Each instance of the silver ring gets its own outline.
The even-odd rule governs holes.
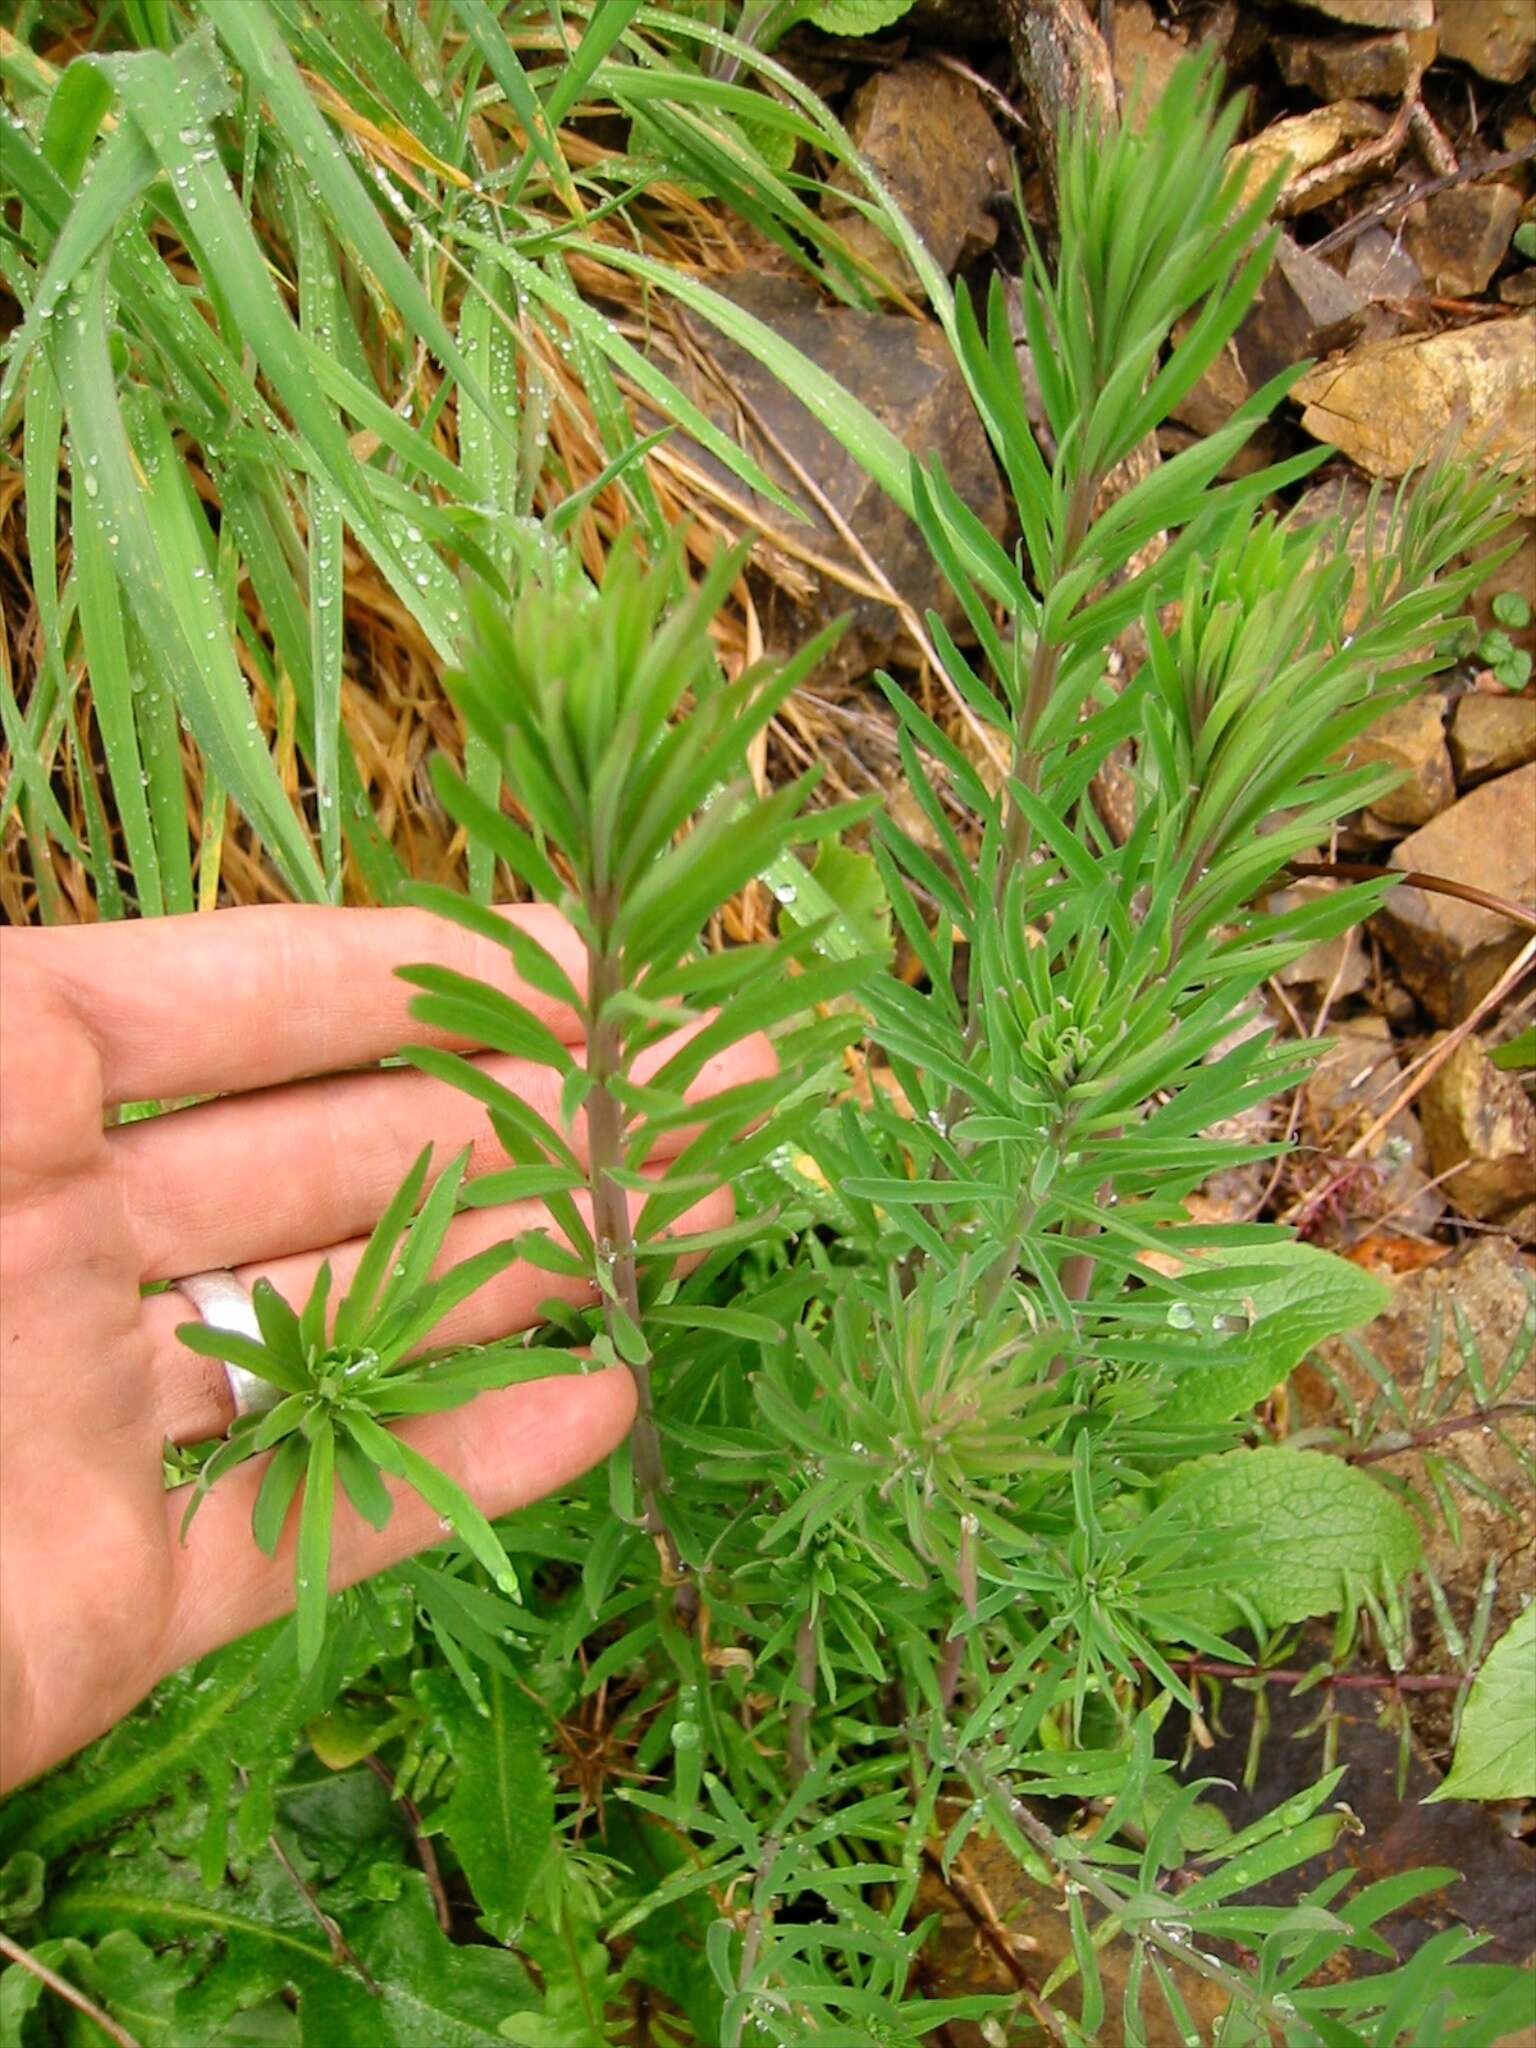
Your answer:
[[[232,1332],[262,1343],[262,1335],[249,1291],[228,1269],[218,1269],[180,1278],[175,1284],[196,1309],[203,1322],[214,1329]],[[263,1413],[273,1408],[281,1397],[279,1389],[242,1366],[225,1362],[224,1366],[229,1392],[237,1416]]]

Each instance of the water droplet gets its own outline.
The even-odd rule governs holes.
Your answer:
[[[1190,1305],[1184,1302],[1174,1302],[1167,1311],[1167,1321],[1170,1327],[1181,1330],[1193,1329],[1195,1322],[1195,1314]]]
[[[100,486],[98,478],[88,472],[84,478],[84,488],[87,496],[93,499],[99,495]]]

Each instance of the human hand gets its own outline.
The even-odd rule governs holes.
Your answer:
[[[483,1109],[462,1093],[409,1069],[374,1066],[406,1042],[448,1042],[411,1021],[396,963],[425,960],[510,987],[509,957],[494,945],[419,911],[255,907],[201,917],[0,934],[0,1791],[36,1774],[105,1730],[166,1674],[292,1606],[293,1528],[270,1561],[251,1541],[250,1511],[267,1459],[253,1459],[215,1486],[182,1545],[183,1495],[163,1489],[162,1447],[221,1436],[234,1415],[223,1367],[186,1350],[174,1333],[193,1313],[175,1289],[142,1298],[141,1284],[227,1267],[247,1286],[263,1275],[297,1308],[327,1258],[343,1291],[371,1228],[422,1146],[431,1141],[437,1167],[472,1142],[471,1175],[505,1164]],[[615,1448],[635,1407],[629,1374],[617,1369],[519,1384],[400,1428],[493,1518],[560,1487]],[[342,1587],[442,1539],[435,1513],[412,1491],[392,1484],[396,1512],[381,1533],[337,1499],[330,1583]],[[582,1300],[579,1285],[516,1263],[449,1314],[432,1342],[484,1342],[528,1326],[551,1295]],[[443,1267],[541,1222],[537,1203],[459,1215],[444,1244]],[[710,1063],[695,1092],[711,1094],[770,1072],[773,1055],[759,1038]],[[554,1120],[556,1078],[505,1056],[479,1055],[488,1070]],[[552,911],[515,911],[580,985],[580,945]],[[105,1129],[104,1111],[127,1101],[216,1096],[173,1115]],[[709,1230],[730,1219],[730,1194],[707,1197],[678,1227]],[[512,991],[572,1043],[580,1027],[534,990]]]

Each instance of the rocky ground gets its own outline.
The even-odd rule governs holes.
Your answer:
[[[1377,1874],[1429,1861],[1459,1868],[1468,1880],[1396,1931],[1411,1943],[1456,1914],[1489,1930],[1502,1958],[1531,1956],[1536,1813],[1418,1804],[1448,1759],[1459,1662],[1536,1592],[1536,1260],[1536,1112],[1515,1043],[1536,1016],[1536,486],[1536,9],[1529,0],[1313,0],[1297,6],[1113,0],[1097,19],[1119,92],[1155,93],[1185,48],[1213,44],[1250,98],[1243,159],[1256,179],[1287,158],[1279,258],[1255,311],[1162,436],[1165,455],[1214,430],[1268,377],[1305,356],[1316,361],[1244,466],[1326,440],[1340,451],[1299,499],[1298,516],[1321,517],[1396,479],[1453,435],[1524,478],[1513,549],[1477,599],[1462,663],[1416,702],[1385,714],[1355,751],[1403,770],[1399,786],[1349,825],[1283,897],[1341,886],[1339,867],[1398,870],[1451,888],[1401,887],[1366,929],[1315,951],[1271,985],[1266,1018],[1287,1034],[1333,1041],[1309,1082],[1266,1123],[1295,1146],[1280,1166],[1248,1169],[1205,1191],[1209,1214],[1281,1220],[1393,1281],[1393,1306],[1360,1340],[1334,1345],[1291,1389],[1281,1424],[1326,1433],[1428,1502],[1430,1572],[1411,1615],[1384,1618],[1344,1682],[1295,1696],[1287,1683],[1224,1687],[1203,1765],[1255,1788],[1228,1801],[1234,1816],[1312,1780],[1335,1749],[1367,1829],[1351,1851]],[[921,616],[948,603],[915,536],[804,408],[753,363],[704,333],[676,364],[806,508],[811,526],[791,532],[763,506],[754,631],[768,644],[795,645],[810,624],[851,608],[854,622],[836,658],[790,706],[768,771],[828,760],[835,793],[886,785],[899,808],[893,736],[868,676],[880,664],[899,672],[964,744],[968,735],[925,654]],[[1017,165],[1028,208],[1048,234],[1049,199],[1013,48],[998,36],[1001,9],[925,0],[885,39],[784,51],[836,105],[941,262],[975,284],[1018,264],[1009,186]],[[995,534],[1009,519],[997,475],[935,330],[910,318],[897,269],[888,313],[829,307],[768,253],[726,287],[854,390],[915,449],[940,451],[956,487]],[[955,1977],[1007,1982],[1019,1922],[997,1876],[976,1862],[942,1898]],[[1304,1669],[1331,1655],[1328,1642],[1299,1644],[1291,1661]],[[1022,1938],[1048,1950],[1066,1937],[1043,1925]]]

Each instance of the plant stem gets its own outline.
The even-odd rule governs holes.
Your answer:
[[[962,1612],[972,1618],[976,1613],[978,1593],[976,1554],[977,1518],[970,1513],[960,1518],[960,1542],[957,1564]],[[952,1705],[963,1665],[966,1638],[962,1634],[952,1636],[945,1646],[939,1674],[939,1695],[946,1714]]]
[[[795,1639],[795,1668],[797,1688],[803,1696],[792,1703],[788,1718],[788,1742],[791,1782],[797,1783],[806,1776],[811,1767],[810,1731],[817,1675],[817,1643],[815,1621],[808,1611],[798,1627]]]
[[[624,1114],[610,1084],[623,1072],[623,1050],[619,1022],[610,1014],[612,1001],[622,985],[620,958],[604,945],[588,947],[588,997],[591,1019],[587,1065],[592,1082],[586,1103],[590,1184],[597,1253],[606,1268],[608,1285],[601,1290],[610,1339],[614,1338],[612,1304],[615,1300],[636,1327],[641,1321],[634,1237],[627,1194],[612,1176],[624,1157]],[[637,1391],[637,1414],[632,1434],[634,1473],[643,1503],[643,1528],[657,1541],[671,1574],[679,1570],[678,1554],[667,1527],[662,1505],[665,1475],[648,1361],[628,1362]]]
[[[443,1883],[440,1869],[431,1840],[424,1832],[421,1813],[410,1797],[398,1792],[394,1775],[376,1755],[368,1755],[363,1761],[399,1806],[409,1828],[433,1902],[435,1916],[443,1933],[452,1934],[452,1916]]]
[[[988,1795],[1006,1807],[1010,1820],[1045,1859],[1094,1900],[1117,1922],[1125,1902],[1094,1866],[1078,1856],[1018,1798],[1004,1782],[967,1758],[961,1764],[974,1791]],[[1135,1933],[1180,1966],[1220,1986],[1239,2010],[1250,2003],[1276,2024],[1288,2017],[1253,1983],[1215,1957],[1198,1952],[1181,1934],[1150,1919],[1138,1923]],[[1178,1923],[1177,1899],[1169,1898],[1169,1922]]]

